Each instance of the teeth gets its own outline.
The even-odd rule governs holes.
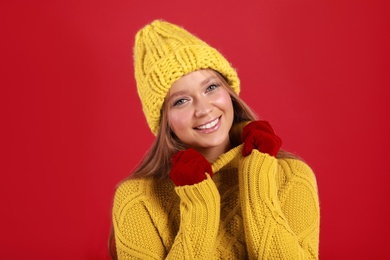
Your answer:
[[[205,125],[197,127],[199,129],[203,129],[201,130],[205,129],[209,129],[213,127],[218,123],[219,119],[218,117],[217,119],[216,119],[213,121]]]

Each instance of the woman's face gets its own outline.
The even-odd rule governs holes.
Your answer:
[[[230,147],[229,132],[233,122],[234,113],[231,99],[229,94],[224,86],[228,85],[218,77],[217,73],[212,70],[198,70],[182,77],[172,85],[167,97],[168,115],[168,120],[171,128],[178,138],[189,147],[193,148],[204,155],[209,160],[213,160],[221,154],[227,151]]]

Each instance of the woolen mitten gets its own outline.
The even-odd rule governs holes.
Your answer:
[[[256,149],[263,153],[266,153],[272,156],[276,156],[282,144],[282,140],[275,134],[269,122],[260,120],[258,121],[254,121],[250,123],[244,127],[242,135],[243,147],[242,154],[244,157],[250,154],[253,149]]]
[[[180,151],[172,157],[172,167],[170,173],[170,177],[175,184],[177,186],[192,185],[201,182],[206,179],[206,172],[212,177],[213,173],[212,171],[211,164],[207,161],[203,155],[191,148],[189,148],[184,151]]]

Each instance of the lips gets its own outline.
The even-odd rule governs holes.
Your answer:
[[[201,130],[205,130],[210,129],[217,125],[220,119],[221,118],[216,118],[216,119],[206,124],[196,127],[195,129]]]

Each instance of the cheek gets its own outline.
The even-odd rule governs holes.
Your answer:
[[[219,108],[223,110],[227,113],[233,112],[233,106],[232,101],[228,92],[224,91],[218,98],[215,102],[219,107]]]
[[[179,130],[185,128],[188,124],[188,118],[189,118],[185,111],[184,110],[182,111],[172,111],[168,114],[168,118],[170,126],[172,129],[174,133],[178,134]]]

